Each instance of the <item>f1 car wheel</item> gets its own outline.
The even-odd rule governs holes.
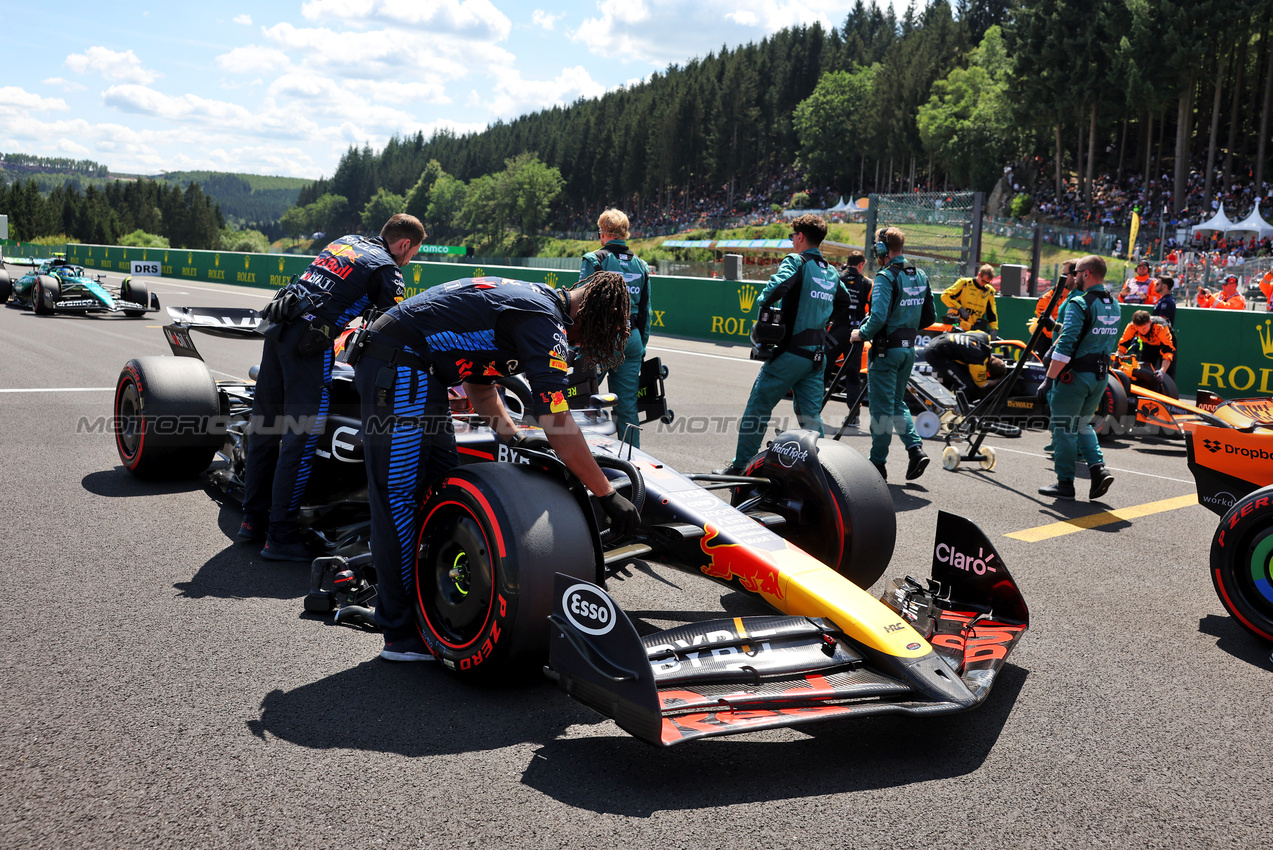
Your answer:
[[[12,285],[9,274],[5,270],[0,270],[0,304],[7,303],[12,293]]]
[[[1171,375],[1167,374],[1162,377],[1163,390],[1163,394],[1175,399],[1179,399],[1179,392],[1176,383]]]
[[[121,290],[121,296],[123,300],[134,302],[149,306],[150,298],[148,287],[144,281],[134,281],[130,278],[125,280]],[[128,317],[141,317],[145,315],[145,310],[125,310],[124,315]]]
[[[218,429],[220,409],[217,387],[204,362],[189,358],[163,357],[145,357],[128,361],[120,373],[114,401],[115,432],[117,451],[125,468],[138,477],[168,479],[193,477],[207,468],[224,440],[224,431]]]
[[[981,469],[988,471],[993,470],[997,461],[997,455],[994,449],[988,446],[983,446],[980,451],[982,457],[979,461]]]
[[[883,573],[892,556],[896,535],[896,518],[892,499],[886,484],[875,467],[859,452],[841,443],[823,438],[816,441],[817,458],[827,485],[823,492],[807,492],[816,479],[799,477],[793,471],[791,479],[784,479],[782,468],[765,468],[764,474],[776,483],[779,499],[799,498],[805,502],[796,519],[774,529],[778,534],[864,589],[872,586]],[[752,495],[743,489],[735,498],[735,505]],[[755,469],[759,459],[754,459],[748,469]]]
[[[1105,390],[1092,423],[1098,437],[1119,436],[1126,431],[1125,425],[1128,412],[1128,394],[1122,383],[1116,375],[1112,373],[1107,378]]]
[[[961,456],[959,450],[953,446],[948,446],[943,449],[941,457],[942,467],[949,471],[954,471],[958,469],[961,461]]]
[[[1213,538],[1210,556],[1211,575],[1215,589],[1224,607],[1246,630],[1263,639],[1273,641],[1273,487],[1264,487],[1249,494],[1234,504],[1221,520]]]
[[[940,431],[942,423],[940,416],[930,410],[924,410],[914,417],[914,424],[917,432],[921,438],[928,439],[936,436]]]
[[[433,487],[422,509],[414,582],[416,621],[423,638],[448,668],[470,677],[517,676],[533,672],[546,654],[550,635],[547,618],[553,608],[554,572],[596,581],[598,571],[595,536],[574,496],[556,479],[541,470],[514,464],[482,463],[458,468]]]
[[[38,276],[32,288],[31,302],[33,312],[39,315],[51,315],[54,311],[54,305],[60,297],[60,282],[55,276]]]

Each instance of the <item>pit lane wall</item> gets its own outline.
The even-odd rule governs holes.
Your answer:
[[[1264,313],[1180,308],[1177,314],[1179,357],[1176,380],[1183,397],[1191,398],[1196,388],[1207,388],[1227,397],[1273,394],[1273,316]],[[729,281],[713,279],[654,276],[651,284],[652,332],[694,339],[746,345],[762,284],[755,281]],[[66,248],[68,262],[108,271],[127,273],[133,260],[160,260],[164,277],[277,289],[306,268],[313,258],[302,256],[68,244]],[[463,277],[492,275],[545,283],[553,287],[574,283],[578,276],[574,272],[520,267],[483,266],[415,261],[403,270],[408,297],[440,283]],[[1000,317],[1000,334],[1007,338],[1028,338],[1027,321],[1033,314],[1036,298],[1001,298],[997,300]],[[1138,307],[1122,305],[1124,325]],[[943,316],[946,308],[937,300],[937,315]]]

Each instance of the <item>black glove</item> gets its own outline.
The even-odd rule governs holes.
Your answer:
[[[542,450],[551,449],[551,444],[543,433],[524,428],[518,428],[513,436],[504,440],[509,447],[515,449]]]
[[[295,292],[283,291],[267,304],[260,312],[260,316],[264,319],[274,323],[281,323],[290,321],[298,316],[304,309],[300,304],[300,298]]]
[[[636,507],[616,490],[604,496],[598,498],[598,502],[610,519],[610,526],[618,538],[630,537],[636,530],[640,521],[640,516]]]
[[[1046,400],[1049,392],[1054,383],[1054,379],[1047,377],[1040,385],[1037,391],[1036,395],[1039,399]]]

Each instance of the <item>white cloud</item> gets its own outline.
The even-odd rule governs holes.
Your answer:
[[[427,3],[416,0],[310,0],[302,5],[302,13],[306,19],[322,23],[339,21],[356,26],[394,26],[419,30],[435,35],[456,35],[480,41],[501,41],[508,37],[512,22],[488,0],[433,0]]]
[[[252,24],[252,17],[245,13],[236,16],[232,19],[234,23],[242,25],[251,26]]]
[[[752,27],[759,23],[759,19],[755,13],[751,11],[736,11],[727,14],[726,18],[732,20],[739,25]]]
[[[553,31],[556,21],[564,17],[564,13],[553,14],[537,9],[532,14],[532,20],[533,24],[547,31]]]
[[[605,87],[594,80],[582,66],[563,69],[555,79],[545,81],[523,80],[517,70],[505,70],[493,77],[494,98],[485,106],[498,117],[515,117],[531,111],[566,105],[581,97],[588,98],[598,97],[605,93]]]
[[[204,120],[219,123],[249,124],[253,117],[251,112],[238,104],[211,100],[191,94],[171,96],[144,86],[134,85],[117,85],[106,89],[102,94],[102,100],[107,105],[123,111],[146,115],[171,121]]]
[[[287,67],[290,63],[288,56],[282,51],[272,48],[254,45],[235,48],[226,53],[217,56],[214,61],[223,70],[233,73],[254,74],[274,71]]]
[[[89,47],[85,53],[68,55],[64,64],[77,73],[96,73],[110,81],[146,85],[158,78],[159,74],[143,68],[139,59],[131,49],[124,52],[117,52],[101,46]]]
[[[87,87],[82,84],[59,77],[51,77],[41,81],[45,85],[52,86],[63,89],[63,91],[70,92],[84,91]]]
[[[57,141],[57,146],[59,151],[75,156],[84,157],[91,153],[90,149],[69,139],[64,138]]]
[[[46,98],[17,87],[3,86],[0,90],[0,111],[7,111],[11,112],[16,110],[40,112],[45,111],[67,111],[68,107],[64,100],[57,98]]]

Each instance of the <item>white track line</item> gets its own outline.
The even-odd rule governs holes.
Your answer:
[[[1109,470],[1133,474],[1192,485],[1196,485],[1195,481],[1164,476],[1123,468],[1114,467],[1106,465]],[[1001,451],[1041,458],[1047,460],[1052,460],[1052,458],[1045,454],[1016,450],[999,446],[993,446],[996,452]]]
[[[236,289],[218,289],[203,287],[190,286],[187,284],[179,284],[156,280],[152,282],[158,285],[173,287],[180,287],[184,290],[193,290],[217,293],[224,295],[253,297],[268,300],[272,300],[274,296],[273,292],[266,294],[261,294],[250,292],[241,292]],[[168,294],[188,294],[183,291],[181,292],[171,292]]]
[[[647,350],[690,355],[716,359],[721,359],[739,362],[752,362],[749,357],[735,357],[708,353],[677,349],[648,346]]]

